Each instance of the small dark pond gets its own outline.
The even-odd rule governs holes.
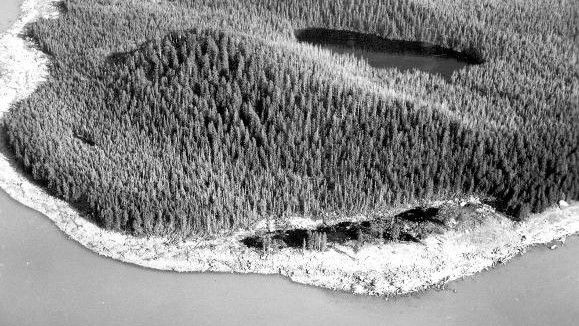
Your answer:
[[[414,69],[440,75],[448,81],[454,72],[472,64],[480,64],[484,62],[479,52],[474,49],[462,52],[423,42],[395,40],[387,39],[374,35],[350,31],[319,28],[308,28],[295,31],[295,36],[298,41],[321,46],[339,54],[351,54],[368,62],[370,66],[377,68],[397,68],[401,71],[408,71]]]

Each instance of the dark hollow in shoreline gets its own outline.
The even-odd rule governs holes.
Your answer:
[[[447,228],[439,213],[439,209],[433,207],[427,208],[417,207],[392,216],[379,216],[367,221],[357,222],[341,222],[334,225],[321,225],[313,230],[301,229],[303,228],[273,231],[266,234],[259,234],[244,238],[241,242],[247,247],[259,249],[264,246],[264,241],[272,243],[279,247],[301,248],[312,232],[325,233],[329,243],[343,244],[349,241],[372,241],[377,239],[419,242],[428,234],[434,232],[441,232]]]

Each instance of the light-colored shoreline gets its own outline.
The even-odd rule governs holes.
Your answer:
[[[295,249],[284,249],[262,257],[259,252],[244,247],[239,240],[248,233],[244,232],[214,240],[189,240],[175,244],[163,238],[138,238],[103,230],[84,219],[67,203],[51,196],[20,173],[18,164],[5,146],[4,134],[0,134],[0,185],[11,197],[49,217],[67,236],[100,255],[154,269],[182,271],[205,271],[272,274],[279,273],[301,283],[362,294],[389,295],[408,293],[421,290],[482,271],[524,252],[527,247],[561,238],[579,232],[579,203],[574,203],[563,209],[553,208],[518,225],[487,208],[488,221],[469,231],[449,231],[444,234],[431,236],[422,243],[391,243],[364,247],[356,252],[345,246],[336,246],[325,252],[303,252]],[[40,17],[53,17],[58,13],[49,0],[24,0],[21,17],[0,40],[0,120],[13,102],[27,97],[46,77],[48,58],[18,36],[26,24]]]

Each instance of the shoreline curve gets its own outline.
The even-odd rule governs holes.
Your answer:
[[[241,244],[239,240],[251,232],[242,230],[234,234],[214,239],[194,239],[179,242],[157,237],[140,238],[104,230],[85,219],[66,202],[52,196],[26,176],[6,144],[5,134],[0,132],[0,186],[10,197],[48,217],[69,238],[100,255],[148,268],[184,272],[225,272],[271,274],[280,274],[300,283],[361,294],[382,295],[387,296],[417,292],[483,271],[523,253],[532,245],[547,243],[579,232],[579,203],[575,202],[564,208],[553,207],[543,213],[534,215],[524,222],[515,223],[486,205],[483,211],[490,217],[486,223],[468,231],[449,231],[444,234],[430,236],[422,243],[391,243],[367,246],[356,252],[347,247],[337,245],[325,252],[302,252],[296,249],[284,249],[266,256]],[[54,0],[24,0],[19,18],[9,30],[0,36],[0,122],[13,103],[28,96],[47,78],[49,58],[20,36],[26,24],[40,18],[54,18],[59,14]]]

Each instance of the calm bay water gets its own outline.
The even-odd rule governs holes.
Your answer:
[[[570,238],[562,248],[553,251],[540,247],[523,257],[473,278],[451,283],[449,288],[457,291],[429,291],[423,294],[386,301],[380,298],[363,297],[295,284],[280,276],[195,273],[182,274],[144,269],[98,256],[65,237],[47,217],[16,202],[0,189],[0,326],[133,325],[400,325],[574,325],[579,318],[579,241],[577,237]],[[7,28],[17,13],[7,14],[11,7],[18,8],[20,1],[2,0],[0,7],[2,28]]]
[[[373,51],[364,50],[336,45],[326,45],[321,46],[335,53],[342,54],[351,54],[358,58],[365,60],[371,67],[378,68],[396,68],[403,72],[415,69],[422,71],[440,75],[448,81],[454,72],[467,66],[468,65],[455,59],[442,56],[438,57],[434,56],[427,56],[408,54],[385,53]]]
[[[470,64],[475,64],[479,63],[461,53],[426,43],[384,39],[376,36],[348,31],[323,29],[319,28],[309,28],[296,31],[296,39],[301,42],[317,45],[338,54],[349,54],[366,61],[373,68],[396,68],[403,72],[415,69],[434,74],[440,75],[448,81],[454,72],[463,68]]]
[[[8,29],[17,19],[22,0],[0,0],[0,33],[1,33]]]

